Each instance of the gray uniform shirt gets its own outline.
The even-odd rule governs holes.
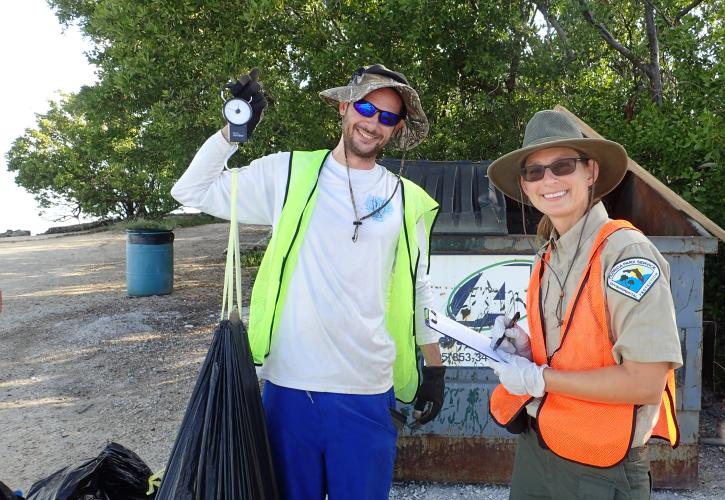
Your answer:
[[[638,362],[671,362],[674,369],[682,366],[682,357],[673,301],[670,289],[670,270],[667,262],[647,237],[637,231],[619,230],[609,237],[601,253],[602,274],[599,278],[604,289],[613,359],[619,364],[625,359]],[[560,344],[560,328],[556,313],[560,292],[559,284],[552,270],[563,283],[570,265],[572,269],[565,283],[562,307],[562,319],[566,316],[567,307],[576,291],[581,277],[586,267],[592,244],[603,225],[610,220],[602,203],[597,203],[591,210],[588,218],[583,217],[561,237],[552,235],[550,265],[545,267],[541,283],[541,288],[547,355],[551,356]],[[638,410],[632,448],[644,445],[650,437],[658,418],[659,405],[643,405]],[[527,405],[527,412],[535,417],[540,398]],[[579,252],[575,255],[580,233],[581,241]]]

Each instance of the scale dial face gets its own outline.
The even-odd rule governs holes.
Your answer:
[[[228,122],[234,125],[242,125],[246,123],[251,119],[252,113],[251,106],[244,99],[234,98],[225,102],[223,109],[223,115]]]

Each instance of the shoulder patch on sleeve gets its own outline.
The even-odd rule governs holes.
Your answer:
[[[614,290],[639,302],[658,279],[661,273],[657,264],[650,260],[643,258],[630,258],[616,263],[612,268],[607,278],[607,285]]]

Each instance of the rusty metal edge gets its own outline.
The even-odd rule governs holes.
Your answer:
[[[406,436],[399,438],[397,457],[394,474],[395,480],[466,483],[509,484],[511,476],[516,444],[516,440],[501,438],[466,437],[451,437],[431,435],[422,436]],[[649,443],[653,483],[656,488],[687,489],[696,488],[698,481],[698,448],[696,444],[682,445],[674,450],[663,444],[657,443]]]

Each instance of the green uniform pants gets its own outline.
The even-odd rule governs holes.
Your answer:
[[[650,499],[651,491],[651,481],[649,460],[646,446],[631,449],[626,459],[621,463],[606,469],[579,464],[562,459],[539,445],[536,433],[530,428],[519,435],[514,463],[510,496],[512,500],[527,499],[547,499],[562,500],[567,499],[590,500]]]

